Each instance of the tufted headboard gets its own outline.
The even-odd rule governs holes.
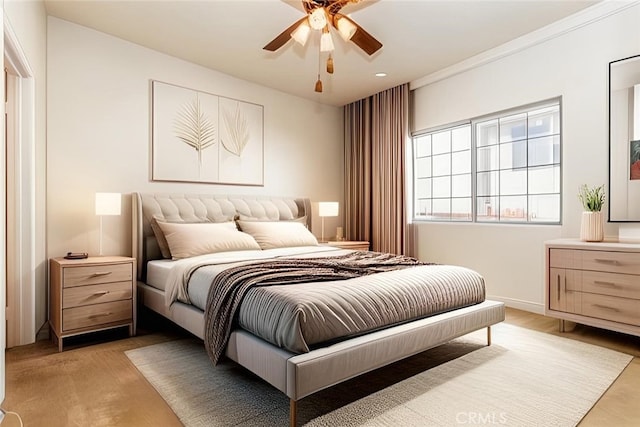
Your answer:
[[[254,196],[175,194],[132,193],[132,252],[137,261],[138,280],[146,280],[146,265],[148,261],[162,258],[161,253],[150,223],[152,218],[164,219],[179,222],[209,221],[216,222],[237,217],[264,220],[288,220],[306,218],[306,226],[311,230],[311,207],[310,200],[306,198],[297,198]]]

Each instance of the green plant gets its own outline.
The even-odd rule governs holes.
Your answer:
[[[631,141],[631,154],[630,152],[631,157],[630,159],[631,163],[636,163],[634,162],[640,161],[640,140],[635,140],[637,141]]]
[[[604,185],[598,186],[600,187],[591,188],[584,184],[579,189],[578,197],[584,207],[585,211],[597,212],[601,211],[605,200],[605,196]]]

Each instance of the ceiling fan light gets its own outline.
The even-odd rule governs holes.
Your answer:
[[[343,17],[340,17],[337,21],[336,25],[339,32],[342,37],[345,41],[349,41],[354,35],[357,30],[357,26],[353,24],[350,20]]]
[[[303,21],[291,34],[291,37],[298,43],[303,46],[305,45],[308,39],[311,30],[307,22]]]
[[[320,30],[326,26],[327,22],[326,10],[322,7],[318,7],[309,15],[308,19],[310,27],[316,30]]]
[[[320,40],[320,51],[323,52],[330,52],[334,50],[334,46],[331,35],[328,31],[324,31],[326,32],[323,32]]]

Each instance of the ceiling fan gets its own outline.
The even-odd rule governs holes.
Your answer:
[[[270,51],[276,51],[292,39],[304,46],[312,30],[317,30],[322,32],[320,40],[320,52],[329,52],[326,69],[329,74],[333,73],[333,59],[331,53],[334,49],[330,31],[331,27],[337,30],[345,41],[351,41],[369,55],[372,55],[382,47],[381,43],[350,18],[340,13],[341,9],[349,3],[357,3],[361,0],[302,0],[303,7],[307,15],[294,23],[266,45],[263,49]],[[322,92],[322,84],[319,73],[315,88],[316,92]]]

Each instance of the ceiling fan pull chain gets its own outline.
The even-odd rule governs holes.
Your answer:
[[[348,16],[341,14],[342,8],[350,3],[356,4],[363,0],[301,0],[305,15],[286,29],[264,47],[263,49],[273,52],[280,48],[292,39],[304,47],[313,29],[320,32],[320,52],[330,52],[326,64],[326,70],[328,74],[334,74],[334,63],[332,55],[334,45],[331,33],[331,26],[339,33],[343,40],[352,42],[370,56],[377,52],[383,45]],[[318,68],[318,79],[315,85],[315,92],[322,92],[322,82],[320,78],[322,58],[320,54]]]
[[[320,78],[321,65],[321,51],[319,50],[318,69],[318,79],[315,85],[315,91],[320,93],[323,91],[322,82]]]

